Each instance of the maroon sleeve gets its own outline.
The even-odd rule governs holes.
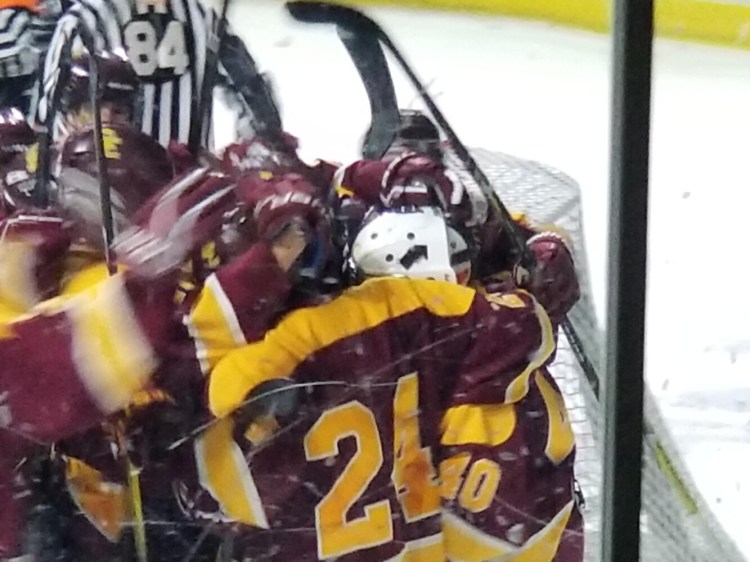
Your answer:
[[[291,285],[286,272],[279,266],[269,244],[261,241],[237,260],[219,269],[216,273],[216,277],[236,313],[241,328],[248,342],[259,340],[270,327],[271,320],[279,314],[291,289]]]
[[[474,326],[472,343],[461,364],[452,393],[453,397],[449,407],[464,403],[510,403],[518,401],[528,389],[529,379],[534,371],[547,363],[555,350],[555,342],[551,324],[544,310],[529,294],[522,291],[483,295],[478,293],[466,318]]]
[[[0,387],[6,427],[33,442],[52,443],[93,426],[110,414],[127,405],[134,394],[146,384],[158,365],[160,353],[170,339],[175,324],[171,297],[175,289],[170,282],[162,286],[118,275],[73,298],[65,304],[9,324],[0,340],[0,355],[4,359],[0,368]]]
[[[273,321],[281,312],[291,289],[286,273],[279,267],[269,245],[264,242],[259,242],[240,258],[224,266],[208,277],[187,317],[188,330],[195,343],[196,354],[204,374],[209,373],[219,360],[229,351],[261,338]]]
[[[378,160],[361,160],[347,166],[342,170],[337,173],[336,187],[337,191],[351,192],[355,196],[363,200],[371,205],[379,203],[382,190],[382,179],[390,164],[390,161]]]

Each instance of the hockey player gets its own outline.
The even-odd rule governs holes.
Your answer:
[[[484,561],[489,559],[579,562],[582,558],[580,517],[573,490],[574,441],[562,398],[543,366],[554,351],[552,328],[544,310],[526,293],[516,291],[486,296],[456,284],[428,279],[453,279],[445,223],[439,212],[426,208],[415,211],[383,214],[362,228],[353,253],[363,275],[373,277],[325,305],[291,312],[263,340],[228,354],[210,375],[209,406],[219,418],[195,446],[203,484],[217,504],[215,517],[246,525],[234,538],[235,556],[243,559],[264,556],[271,560],[322,560],[342,557],[375,561],[395,559]]]
[[[141,102],[136,120],[142,131],[167,146],[172,139],[187,144],[191,127],[202,127],[202,116],[198,112],[208,56],[208,46],[213,29],[221,27],[213,10],[207,9],[197,0],[82,0],[72,4],[59,21],[46,58],[40,88],[41,96],[36,119],[45,124],[50,113],[55,111],[54,102],[58,84],[64,84],[64,75],[60,74],[66,63],[66,57],[82,30],[93,33],[97,50],[120,51],[130,60],[141,83]],[[280,127],[280,118],[268,83],[238,37],[226,29],[220,55],[221,67],[229,77],[232,90],[237,92],[251,113],[253,130],[272,136]]]
[[[139,88],[138,78],[130,62],[121,53],[104,51],[95,56],[99,68],[98,87],[101,92],[100,99],[101,122],[111,124],[131,124],[135,116],[138,99],[137,93]],[[63,131],[68,134],[83,127],[90,127],[94,123],[89,90],[91,74],[89,56],[79,55],[70,60],[69,76],[61,86],[59,101],[59,108]],[[64,140],[64,136],[58,140]]]
[[[230,190],[194,192],[189,214],[172,216],[172,230],[181,233],[179,244],[153,241],[145,254],[140,244],[121,244],[120,258],[130,269],[111,277],[103,260],[104,241],[101,236],[101,213],[92,134],[90,130],[73,134],[62,148],[57,207],[60,214],[10,216],[2,225],[0,299],[0,343],[4,364],[0,372],[3,420],[0,438],[4,452],[0,469],[0,492],[4,509],[0,521],[0,557],[18,555],[23,518],[23,497],[14,487],[23,483],[14,475],[19,460],[37,445],[55,442],[93,427],[108,415],[127,405],[153,374],[178,327],[174,301],[179,267],[193,250],[201,248],[209,229],[215,237],[222,213],[211,212],[217,204],[222,211]],[[137,207],[172,177],[172,167],[165,150],[154,141],[127,127],[110,125],[108,131],[107,167],[112,187],[114,223],[122,226]],[[44,354],[32,351],[40,340],[45,342]],[[158,258],[162,267],[155,270],[152,262]],[[188,225],[180,229],[187,215]]]

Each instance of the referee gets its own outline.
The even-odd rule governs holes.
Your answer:
[[[45,124],[52,113],[59,76],[67,54],[80,44],[80,34],[84,29],[93,36],[96,49],[123,53],[128,58],[143,85],[136,120],[141,130],[166,146],[173,140],[184,143],[189,139],[191,127],[200,126],[200,97],[206,66],[208,41],[219,19],[214,11],[206,8],[197,0],[78,0],[63,14],[56,26],[44,64],[39,87],[39,98],[35,121]],[[258,132],[281,130],[280,119],[269,84],[258,70],[254,61],[239,38],[226,29],[219,58],[222,78],[250,114],[252,127]]]
[[[28,114],[32,98],[34,81],[39,68],[40,60],[51,38],[56,21],[62,11],[58,0],[48,0],[40,2],[36,0],[0,0],[0,107],[15,107]]]

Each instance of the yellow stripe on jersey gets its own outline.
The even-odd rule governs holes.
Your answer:
[[[527,541],[523,546],[518,553],[508,558],[506,562],[552,562],[556,556],[564,531],[574,508],[574,503],[572,500],[559,512],[551,522]]]
[[[531,375],[538,369],[547,362],[554,351],[556,346],[552,324],[545,310],[536,300],[531,297],[533,302],[536,315],[540,323],[542,336],[540,345],[536,352],[532,355],[527,366],[522,373],[517,376],[508,386],[506,390],[505,403],[515,403],[522,399],[528,393]]]
[[[16,336],[12,328],[12,323],[30,318],[34,315],[47,313],[52,314],[62,312],[66,304],[72,297],[84,292],[109,277],[108,269],[105,264],[98,262],[92,263],[89,258],[85,263],[90,263],[73,274],[66,280],[60,295],[37,303],[32,308],[21,308],[10,304],[0,297],[0,339],[7,339]]]
[[[73,458],[66,458],[66,481],[69,494],[78,508],[93,526],[109,541],[114,543],[119,540],[128,517],[127,500],[124,487],[119,484],[107,481],[102,473],[80,460]]]
[[[197,439],[194,446],[200,481],[203,486],[221,506],[224,512],[231,520],[262,528],[270,528],[249,466],[241,450],[233,438],[234,423],[232,419],[226,418],[217,421]]]
[[[451,446],[471,444],[494,446],[500,445],[509,439],[515,429],[517,421],[515,406],[511,404],[504,404],[500,405],[461,405],[450,408],[445,412],[441,424],[441,444],[445,446]]]
[[[74,296],[84,292],[104,281],[110,276],[108,269],[105,263],[98,261],[84,266],[76,270],[73,275],[65,279],[61,292],[61,296],[66,297]]]
[[[40,297],[35,276],[36,258],[35,245],[28,242],[5,240],[0,243],[0,262],[2,266],[0,270],[0,301],[6,306],[19,312],[26,312],[40,301]]]
[[[484,562],[488,560],[500,559],[504,562],[552,562],[556,556],[564,532],[574,508],[574,501],[571,501],[543,528],[519,547],[484,533],[453,513],[443,511],[442,522],[447,558],[450,562]]]
[[[73,355],[79,375],[93,397],[105,413],[111,413],[127,405],[135,393],[142,388],[157,365],[156,357],[134,314],[121,276],[115,276],[68,300],[66,311],[71,322]]]
[[[453,513],[444,510],[442,517],[442,527],[446,557],[451,562],[483,562],[496,559],[516,551],[517,547],[513,544],[484,533]]]
[[[196,344],[196,354],[204,374],[209,373],[219,360],[230,351],[247,343],[235,312],[230,302],[216,276],[212,274],[206,281],[186,321],[189,332]]]
[[[476,291],[462,286],[439,281],[398,278],[374,278],[346,291],[339,297],[324,305],[295,311],[288,315],[279,326],[267,333],[264,340],[231,352],[218,365],[212,374],[209,389],[209,401],[212,412],[218,416],[226,415],[241,404],[250,390],[262,382],[272,379],[288,377],[300,363],[312,354],[336,342],[374,328],[387,321],[423,308],[440,317],[462,316],[468,312],[476,295]]]

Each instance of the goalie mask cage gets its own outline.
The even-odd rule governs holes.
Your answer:
[[[731,539],[721,527],[688,473],[651,393],[645,389],[644,445],[641,520],[641,561],[646,562],[740,562],[745,560]],[[480,149],[471,149],[472,155],[491,181],[494,188],[510,210],[524,212],[533,224],[553,224],[566,230],[572,241],[583,296],[569,316],[600,376],[605,376],[603,336],[593,307],[584,240],[579,186],[570,177],[546,165]],[[585,562],[598,562],[600,554],[602,459],[602,440],[603,411],[568,343],[561,332],[558,352],[551,370],[564,394],[577,440],[576,474],[585,500],[584,508],[586,549]],[[482,200],[481,191],[469,174],[465,173],[457,156],[448,153],[447,164],[458,172],[474,200]]]

